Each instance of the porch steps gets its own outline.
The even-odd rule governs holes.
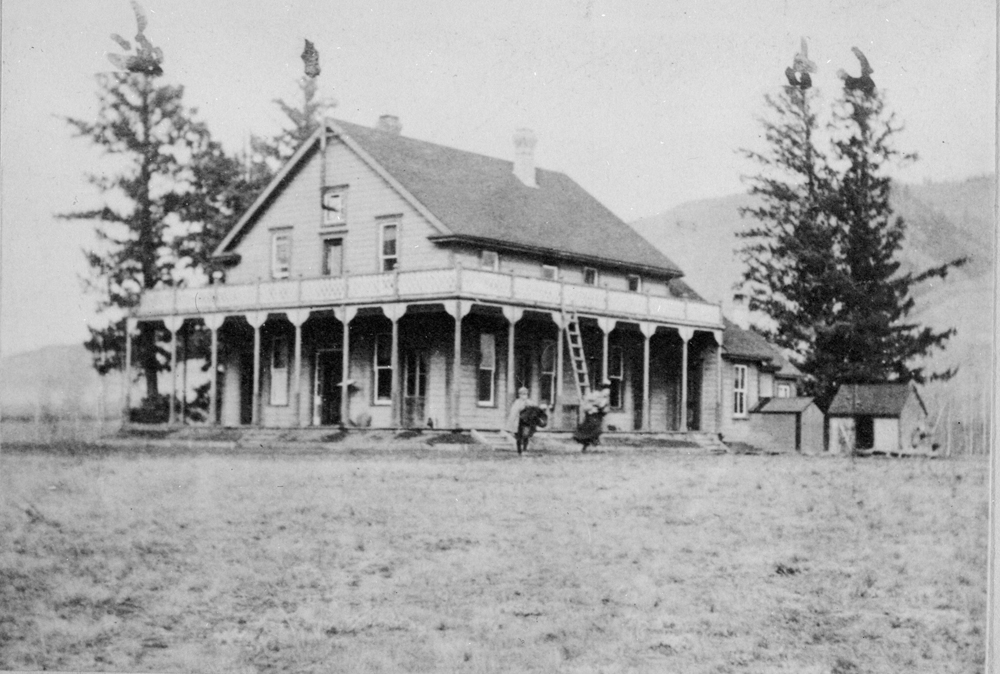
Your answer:
[[[590,391],[590,380],[588,372],[580,328],[579,317],[575,310],[571,310],[566,321],[566,337],[571,359],[574,375],[574,380],[579,398],[582,402]]]

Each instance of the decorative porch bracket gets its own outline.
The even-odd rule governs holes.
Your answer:
[[[642,431],[650,431],[650,398],[649,394],[650,378],[650,339],[655,332],[657,327],[654,323],[641,321],[638,325],[643,337],[643,388],[642,411]]]

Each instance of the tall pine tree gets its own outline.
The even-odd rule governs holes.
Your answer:
[[[890,206],[892,181],[887,172],[891,166],[917,159],[915,154],[902,153],[893,144],[902,127],[886,112],[880,90],[846,89],[834,112],[833,163],[844,168],[839,172],[828,208],[837,226],[838,271],[831,284],[837,299],[836,318],[818,333],[815,347],[816,359],[812,373],[817,379],[817,392],[822,399],[830,399],[840,384],[894,381],[924,383],[929,380],[950,378],[954,371],[927,373],[920,359],[944,348],[955,329],[937,331],[914,321],[910,316],[915,306],[913,287],[933,277],[944,279],[950,270],[965,264],[964,257],[923,271],[906,271],[901,268],[900,256],[906,233],[906,222]]]
[[[750,308],[766,313],[774,324],[761,330],[774,343],[801,356],[798,364],[807,372],[811,365],[811,345],[815,343],[818,329],[831,319],[836,303],[828,280],[835,271],[835,229],[826,207],[829,202],[832,178],[826,156],[816,145],[817,121],[812,107],[817,97],[812,90],[786,85],[778,97],[765,96],[765,101],[775,120],[761,119],[767,143],[766,152],[743,150],[743,155],[761,166],[761,172],[748,179],[755,205],[740,209],[741,215],[754,221],[740,236],[747,240],[741,252],[745,262],[744,289],[749,292]]]
[[[178,270],[176,239],[183,235],[192,218],[205,218],[217,196],[215,183],[197,178],[202,166],[206,175],[216,168],[213,159],[227,167],[205,125],[194,120],[195,111],[183,107],[183,87],[155,84],[155,75],[136,73],[99,74],[99,111],[96,121],[66,118],[78,137],[87,138],[116,160],[115,174],[90,174],[89,181],[103,193],[104,204],[98,208],[61,214],[61,218],[94,222],[99,246],[85,252],[92,273],[86,285],[100,296],[98,312],[110,314],[107,325],[90,329],[91,336],[85,345],[92,353],[95,367],[100,373],[123,368],[125,348],[125,314],[138,304],[140,292],[177,285],[185,275]],[[165,351],[158,345],[157,327],[144,322],[140,327],[134,357],[145,376],[147,400],[158,398],[158,373],[168,367]]]
[[[811,109],[818,97],[810,91],[787,85],[779,97],[764,99],[776,119],[762,121],[768,148],[764,152],[742,151],[761,168],[749,181],[754,204],[740,212],[754,223],[743,233],[744,285],[750,295],[750,307],[766,314],[774,325],[761,331],[790,353],[794,362],[808,376],[805,389],[826,404],[840,384],[889,381],[925,381],[929,378],[948,378],[952,372],[926,373],[918,359],[944,347],[953,330],[937,331],[914,323],[909,317],[914,307],[912,287],[932,277],[945,277],[949,270],[965,262],[959,259],[922,272],[901,272],[899,257],[905,234],[905,223],[893,214],[889,201],[891,181],[886,172],[894,164],[914,158],[895,150],[892,142],[901,129],[891,115],[886,116],[879,91],[846,90],[831,123],[832,145],[825,151],[817,141],[817,120]]]

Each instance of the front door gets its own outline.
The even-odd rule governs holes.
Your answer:
[[[405,352],[404,360],[403,425],[407,427],[422,427],[426,425],[426,404],[428,360],[426,352],[418,349],[410,349]]]
[[[331,425],[337,425],[341,423],[342,369],[342,352],[338,350],[321,350],[317,352],[315,375],[313,424],[322,426]]]

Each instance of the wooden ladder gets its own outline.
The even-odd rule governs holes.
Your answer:
[[[579,317],[575,309],[571,309],[567,320],[564,312],[564,319],[566,323],[566,337],[574,373],[574,379],[581,404],[590,391],[590,382],[580,328]]]

